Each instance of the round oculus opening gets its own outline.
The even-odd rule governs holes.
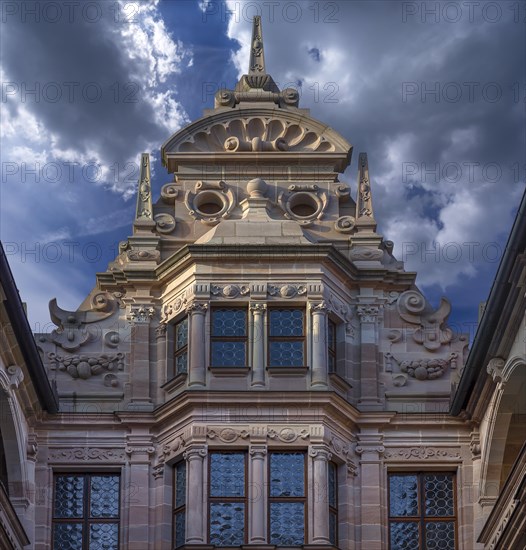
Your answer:
[[[219,214],[225,208],[226,204],[224,198],[219,193],[212,191],[204,191],[197,195],[194,200],[194,208],[200,213],[205,216],[213,216]]]
[[[319,207],[318,203],[315,198],[311,195],[307,193],[295,193],[289,201],[289,209],[296,217],[301,218],[308,218],[314,216],[317,212]]]

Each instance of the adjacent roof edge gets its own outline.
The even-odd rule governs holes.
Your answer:
[[[509,309],[505,310],[505,305],[513,285],[510,280],[510,276],[515,264],[517,254],[526,249],[526,190],[522,198],[508,241],[489,295],[481,321],[479,325],[456,392],[451,403],[450,414],[456,416],[466,407],[472,390],[476,383],[478,376],[483,373],[487,362],[489,352],[494,340],[497,325],[502,322],[503,312],[507,311],[509,316]]]
[[[3,246],[0,241],[0,279],[6,297],[5,308],[12,327],[13,333],[20,344],[20,347],[41,406],[49,413],[54,414],[58,412],[59,408],[58,398],[50,383],[40,356],[17,288]]]

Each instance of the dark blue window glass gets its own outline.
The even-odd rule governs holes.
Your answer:
[[[216,367],[245,367],[247,364],[247,315],[246,310],[237,308],[214,308],[212,312],[211,357],[211,366]]]

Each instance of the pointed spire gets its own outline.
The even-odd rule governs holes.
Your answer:
[[[261,18],[260,16],[255,16],[253,20],[252,37],[249,67],[249,74],[266,74],[265,66],[264,51]]]
[[[371,190],[371,186],[369,176],[368,159],[366,153],[360,153],[358,163],[359,163],[358,174],[358,190],[356,204],[356,224],[359,230],[363,228],[364,229],[374,231],[376,230],[376,222],[374,218],[373,209]]]
[[[154,226],[152,200],[151,185],[150,162],[149,154],[144,153],[141,155],[140,172],[138,186],[136,213],[134,223],[135,226]]]

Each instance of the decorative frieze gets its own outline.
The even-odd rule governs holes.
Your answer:
[[[219,296],[232,299],[241,296],[246,296],[250,294],[250,287],[247,285],[226,284],[224,285],[211,285],[210,291],[213,296]]]
[[[428,460],[459,459],[461,458],[458,450],[448,448],[421,446],[415,447],[389,448],[385,451],[384,458],[392,460],[411,460],[415,459],[422,460]]]
[[[250,437],[250,432],[246,430],[237,430],[232,428],[228,428],[218,429],[209,428],[207,431],[207,437],[212,440],[216,438],[225,443],[232,443],[240,439],[246,439]]]
[[[62,462],[73,463],[77,461],[92,462],[123,462],[125,459],[125,450],[121,448],[87,447],[77,447],[73,448],[53,448],[49,450],[48,459],[49,462]]]
[[[285,284],[279,285],[273,284],[269,284],[267,288],[269,296],[278,297],[289,299],[298,296],[305,296],[307,293],[307,286],[304,284]]]
[[[66,372],[74,379],[88,379],[99,374],[109,371],[124,370],[124,353],[117,353],[112,355],[104,354],[98,356],[84,355],[67,355],[63,356],[50,352],[48,355],[51,370],[57,369]]]

